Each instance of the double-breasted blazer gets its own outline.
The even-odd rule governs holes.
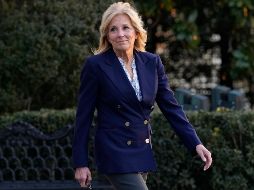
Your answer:
[[[164,67],[159,56],[151,53],[145,52],[134,51],[135,62],[142,96],[142,102],[137,99],[135,92],[128,79],[126,74],[113,50],[109,48],[106,52],[87,58],[81,73],[81,81],[79,95],[73,144],[73,163],[75,168],[80,167],[88,167],[88,140],[89,130],[91,126],[95,109],[97,109],[97,117],[95,137],[95,159],[98,172],[106,174],[115,173],[147,172],[156,170],[156,165],[150,143],[151,126],[150,123],[150,115],[156,102],[164,115],[176,133],[180,138],[186,147],[191,151],[195,150],[196,145],[201,143],[194,129],[187,119],[182,109],[178,104],[168,84],[168,80],[164,70]]]

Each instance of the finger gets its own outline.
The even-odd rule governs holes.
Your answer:
[[[207,160],[204,155],[203,151],[201,150],[199,151],[198,152],[198,153],[200,157],[202,160],[202,161],[206,162]]]
[[[87,186],[88,185],[84,182],[81,182],[80,185],[81,187],[86,188]]]
[[[81,172],[84,170],[80,170],[78,171],[79,177],[78,175],[78,180],[80,184],[82,183],[86,183],[87,177],[87,176],[86,172]]]
[[[207,161],[206,163],[203,169],[204,169],[205,172],[209,167],[209,165]]]
[[[88,180],[91,184],[92,179],[90,171],[88,174]]]
[[[206,170],[210,167],[212,163],[212,159],[211,154],[209,151],[207,156],[206,154],[207,159],[206,163],[204,167],[204,170]]]
[[[87,179],[86,183],[88,186],[91,185],[92,177],[91,178],[91,173],[89,171],[87,174]]]
[[[210,158],[209,156],[208,168],[212,165],[212,161],[213,161],[211,156]]]
[[[200,156],[203,162],[207,162],[207,160],[203,154],[200,155],[202,156]]]
[[[210,166],[212,166],[208,163],[206,163],[204,167],[204,171],[207,171],[205,170],[209,169]]]

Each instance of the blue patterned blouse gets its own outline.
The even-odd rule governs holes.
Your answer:
[[[137,74],[136,66],[135,61],[135,59],[133,58],[131,66],[133,74],[133,76],[132,80],[128,72],[126,66],[125,68],[124,60],[118,57],[119,60],[129,80],[134,90],[139,101],[143,100],[142,99],[141,91],[140,89],[139,82]]]

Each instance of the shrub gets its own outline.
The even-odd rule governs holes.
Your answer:
[[[153,149],[158,166],[158,172],[149,175],[148,182],[149,189],[192,190],[216,190],[220,189],[241,190],[251,190],[254,186],[254,163],[253,159],[254,155],[254,112],[188,112],[187,114],[190,121],[193,125],[202,141],[212,153],[214,162],[211,168],[205,172],[203,170],[203,162],[196,156],[193,157],[183,146],[179,139],[170,128],[168,123],[161,113],[155,113],[152,119],[152,123],[154,134],[152,138]],[[72,109],[68,109],[60,111],[43,109],[37,112],[20,112],[10,115],[5,115],[0,117],[1,128],[15,121],[21,120],[31,123],[45,132],[51,132],[61,127],[74,122],[75,111]],[[95,175],[94,166],[92,168],[94,176]],[[94,151],[90,150],[91,154]]]
[[[38,0],[34,1],[26,0],[21,1],[11,0],[2,0],[0,3],[0,74],[0,113],[20,111],[21,110],[37,110],[41,108],[49,108],[62,109],[75,106],[76,100],[76,96],[79,84],[79,76],[83,61],[89,55],[91,55],[91,48],[97,47],[98,37],[98,28],[102,13],[112,0],[108,0],[90,1],[86,0],[82,1],[76,0]]]

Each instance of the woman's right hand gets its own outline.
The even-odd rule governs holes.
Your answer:
[[[82,167],[80,168],[76,168],[75,173],[75,178],[79,183],[81,187],[89,187],[91,184],[92,179],[90,169],[87,167]]]

